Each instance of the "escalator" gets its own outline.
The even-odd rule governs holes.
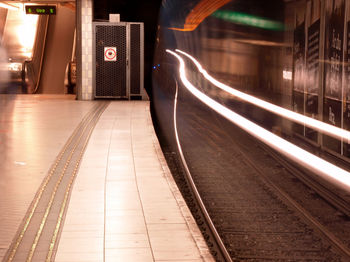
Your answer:
[[[62,94],[67,93],[67,88],[65,84],[66,70],[67,64],[71,64],[74,59],[74,54],[75,6],[72,4],[68,5],[62,4],[56,6],[56,15],[25,15],[23,4],[16,4],[19,10],[8,10],[0,8],[0,34],[2,30],[1,44],[0,93],[13,94]],[[69,70],[67,73],[72,74]]]

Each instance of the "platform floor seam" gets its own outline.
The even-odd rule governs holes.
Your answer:
[[[191,236],[196,245],[201,256],[203,260],[209,262],[213,262],[214,260],[203,238],[199,228],[198,228],[197,224],[194,219],[191,212],[187,206],[187,205],[174,179],[168,166],[155,133],[155,129],[151,133],[153,143],[152,143],[157,155],[158,160],[161,165],[162,171],[171,192],[173,196],[179,207],[182,216],[186,222],[186,226],[191,234]],[[148,114],[147,121],[153,122],[152,121],[150,114]],[[148,126],[154,126],[153,125]]]

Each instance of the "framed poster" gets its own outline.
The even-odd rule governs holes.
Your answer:
[[[293,93],[292,91],[293,110],[298,113],[303,114],[305,113],[304,101],[305,85],[305,72],[306,74],[305,65],[305,5],[300,5],[296,8],[295,21],[294,35],[293,46]],[[304,135],[304,126],[299,124],[294,124],[293,127],[294,132],[301,135]]]
[[[349,131],[350,129],[350,21],[347,21],[346,39],[346,43],[345,62],[344,71],[345,69],[345,76],[344,80],[345,80],[343,96],[343,127],[344,129]],[[350,157],[350,141],[343,141],[344,146],[343,147],[343,154],[348,157]],[[347,14],[348,19],[350,18],[349,5],[347,8],[348,16]]]
[[[306,79],[305,110],[306,115],[313,118],[317,118],[319,114],[318,110],[319,90],[322,87],[320,81],[320,24],[321,0],[312,0],[308,2],[307,11],[307,22],[308,26],[307,31],[307,44],[306,69],[307,75]],[[318,133],[314,130],[309,128],[305,128],[305,136],[317,143],[317,139]]]
[[[342,83],[343,61],[344,22],[345,18],[345,0],[327,0],[325,3],[325,19],[326,23],[325,34],[325,69],[324,104],[323,108],[324,122],[341,128],[342,110]],[[330,137],[324,134],[323,139],[323,143],[325,147],[341,154],[341,141]]]

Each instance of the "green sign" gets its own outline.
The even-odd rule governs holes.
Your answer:
[[[45,5],[47,6],[39,5],[27,5],[25,6],[26,14],[44,15],[56,15],[56,6],[52,5],[52,6]]]
[[[227,10],[218,10],[211,15],[215,17],[226,21],[239,24],[244,25],[261,28],[264,29],[276,31],[284,31],[285,27],[283,23],[276,21],[270,20],[266,18],[256,16],[249,14]]]

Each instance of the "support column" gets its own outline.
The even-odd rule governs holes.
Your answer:
[[[92,31],[93,9],[93,0],[76,0],[77,14],[77,77],[77,100],[93,100],[94,98],[93,94],[92,79],[92,65]]]

